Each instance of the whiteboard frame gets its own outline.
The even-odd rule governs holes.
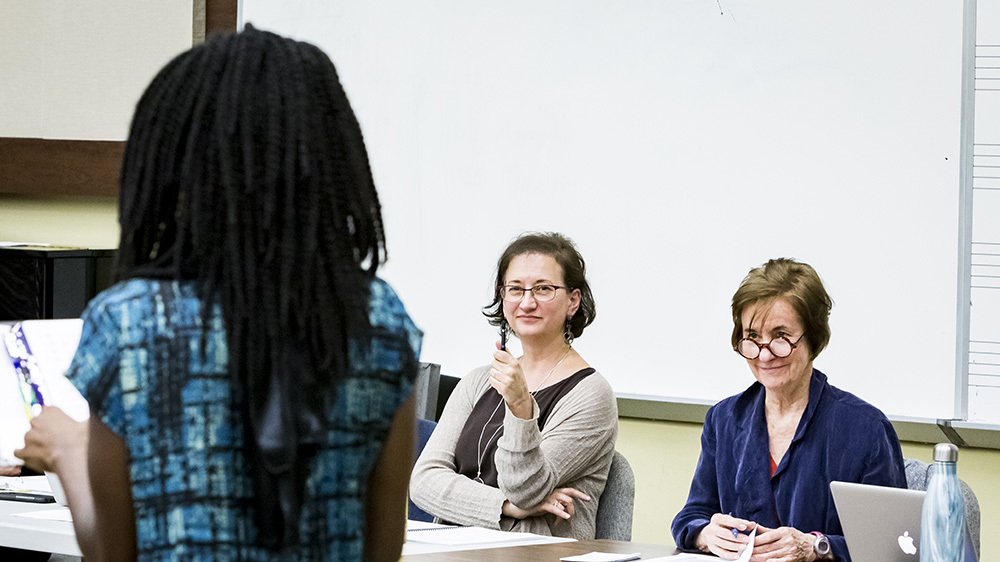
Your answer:
[[[966,358],[968,354],[963,351],[963,346],[967,346],[967,337],[968,311],[963,309],[962,300],[956,300],[958,304],[957,317],[953,326],[955,330],[955,341],[959,342],[954,350],[955,356],[954,364],[963,366],[955,372],[955,382],[950,391],[954,392],[953,396],[952,405],[947,407],[955,414],[961,413],[963,416],[966,406],[962,405],[967,403],[967,384],[963,384],[963,381],[967,381],[967,375],[968,367]],[[960,299],[962,287],[967,285],[967,278],[963,280],[962,277],[967,270],[967,266],[961,262],[965,259],[964,254],[967,250],[959,252],[956,258],[958,262],[957,266],[959,278],[957,285],[958,289],[956,299]],[[971,3],[974,9],[974,0],[965,0],[963,16],[963,33],[967,40],[968,32],[968,7]],[[433,361],[448,364],[439,356],[427,357],[425,359]],[[349,95],[351,95],[351,86],[348,82],[349,78],[344,78],[346,74],[342,73],[342,77],[345,81],[345,86],[348,90]],[[394,282],[393,275],[398,276],[401,274],[397,271],[392,271],[390,267],[390,273],[387,279]],[[246,12],[243,8],[243,1],[240,5],[241,23],[245,16]],[[961,110],[963,115],[966,115],[967,108],[963,97]],[[737,392],[739,389],[730,385],[726,387],[732,392]],[[962,160],[964,154],[955,154],[955,160]],[[402,290],[404,301],[409,302],[406,292]],[[967,203],[965,199],[961,199],[960,207],[964,207]],[[817,268],[822,276],[825,270],[819,265]],[[958,167],[960,176],[964,172],[964,167]],[[466,311],[467,314],[474,316],[477,313],[474,311]],[[497,252],[502,248],[502,240],[498,243]],[[390,227],[394,224],[390,218],[386,221]],[[578,237],[574,236],[575,232],[567,232],[572,236],[580,241]],[[959,223],[959,227],[960,231],[964,231],[964,226]],[[338,60],[338,55],[333,53],[334,61]],[[734,288],[738,279],[733,279],[732,282]],[[913,384],[919,386],[921,381],[914,381]],[[352,97],[352,100],[357,104],[358,98]],[[588,255],[588,251],[584,247],[584,256]],[[419,314],[416,316],[419,324],[421,315]],[[533,225],[528,225],[529,230],[536,227]],[[362,118],[362,127],[365,128],[365,122]],[[885,408],[888,413],[892,413],[890,408]],[[516,234],[516,231],[510,231],[510,235]],[[393,239],[395,239],[395,233],[390,233]],[[757,265],[754,263],[747,263],[748,266]],[[485,272],[480,272],[484,278],[486,276]],[[960,184],[958,187],[959,190],[964,189]],[[962,243],[960,240],[958,244],[961,249]],[[434,351],[441,352],[436,346]],[[961,184],[963,183],[960,178],[957,183]],[[804,257],[805,261],[810,261],[808,257]],[[308,40],[311,38],[307,37],[299,37]],[[615,375],[612,372],[612,383]],[[360,98],[364,104],[364,96]],[[358,107],[356,104],[355,109],[358,113]],[[377,167],[377,161],[372,165]],[[958,123],[956,123],[956,129],[959,128]],[[390,259],[392,259],[392,252],[390,252]],[[295,3],[301,6],[302,2]],[[409,274],[414,274],[414,271],[410,271]],[[835,293],[834,297],[836,300],[837,296]],[[964,126],[964,119],[961,125]],[[963,139],[966,137],[963,132]],[[484,248],[484,251],[491,251]],[[819,363],[818,367],[823,368]],[[455,374],[462,374],[456,371]],[[530,13],[525,15],[530,17]],[[342,66],[338,62],[338,67]],[[480,331],[485,333],[485,329]],[[963,235],[959,233],[960,238]],[[584,341],[581,346],[585,345]],[[947,238],[951,239],[951,235]],[[432,334],[436,331],[432,330]],[[390,266],[393,264],[390,261]],[[936,392],[941,392],[940,389]],[[958,47],[956,42],[956,48]],[[955,185],[953,182],[951,185]],[[953,218],[950,220],[956,220]],[[509,237],[503,237],[509,239]],[[586,341],[588,338],[584,338]],[[853,390],[851,387],[849,390]],[[377,181],[379,181],[377,176]]]
[[[955,409],[955,419],[967,421],[969,410],[969,357],[971,330],[970,324],[971,312],[971,250],[973,238],[973,179],[975,116],[975,58],[977,27],[977,0],[964,0],[963,5],[962,99],[959,214],[958,283],[959,296],[957,302]]]

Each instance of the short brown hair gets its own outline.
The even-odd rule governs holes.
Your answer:
[[[563,283],[568,287],[567,293],[579,288],[581,295],[579,308],[570,321],[570,330],[575,338],[581,336],[585,327],[590,325],[596,316],[596,304],[587,280],[585,261],[572,240],[562,234],[551,232],[529,232],[519,236],[509,244],[499,259],[496,272],[493,301],[483,309],[484,315],[488,317],[491,325],[500,326],[503,320],[502,289],[507,269],[514,258],[522,254],[536,253],[552,257],[563,270]]]
[[[732,310],[734,326],[731,341],[734,348],[743,336],[742,315],[749,307],[762,303],[772,303],[780,298],[786,300],[797,313],[804,328],[804,336],[809,343],[812,360],[827,346],[830,339],[829,315],[833,302],[816,271],[810,265],[788,258],[773,259],[749,272],[732,298]]]

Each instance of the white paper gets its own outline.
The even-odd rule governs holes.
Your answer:
[[[25,338],[37,363],[46,393],[46,405],[57,406],[73,419],[83,421],[89,417],[89,407],[86,401],[65,376],[79,343],[82,329],[82,320],[78,319],[62,320],[42,320],[26,321],[22,323]],[[0,466],[16,466],[24,463],[13,455],[13,451],[24,446],[24,435],[31,427],[21,395],[14,367],[5,345],[0,342]],[[0,325],[0,335],[8,333],[11,325]]]
[[[633,553],[629,554],[617,553],[608,553],[595,551],[587,554],[564,557],[559,560],[565,562],[626,562],[639,559],[642,553]]]
[[[669,556],[660,556],[656,558],[643,558],[642,562],[699,562],[711,560],[718,562],[722,559],[717,556],[710,556],[706,554],[694,554],[686,552],[683,554],[676,554]]]
[[[750,559],[753,552],[755,541],[755,537],[757,528],[756,525],[751,532],[748,537],[748,541],[744,549],[737,560],[737,562],[749,562]]]
[[[476,527],[447,527],[440,529],[424,529],[407,531],[407,542],[438,544],[452,546],[478,544],[524,542],[536,539],[539,536],[528,533],[509,532]]]
[[[0,491],[27,491],[33,493],[39,493],[52,495],[51,486],[45,476],[27,476],[25,477],[0,477]]]
[[[42,373],[44,382],[48,391],[47,404],[57,406],[69,416],[77,421],[83,421],[89,418],[89,405],[77,389],[65,376],[74,357],[81,337],[83,323],[81,319],[67,319],[63,320],[35,320],[22,322],[22,330]]]
[[[682,554],[660,557],[649,559],[643,559],[642,562],[689,562],[712,561],[718,562],[721,559],[713,555],[709,555],[690,553],[682,553]],[[748,541],[747,545],[736,562],[747,562],[752,555],[755,542],[756,526],[748,536]]]
[[[462,551],[509,546],[539,545],[576,541],[571,538],[547,536],[525,533],[505,533],[501,536],[494,535],[500,531],[488,531],[485,542],[468,542],[452,540],[445,537],[451,544],[443,544],[439,538],[430,537],[434,542],[421,541],[421,535],[442,530],[456,530],[461,528],[456,526],[412,521],[407,522],[407,540],[403,547],[403,556],[432,554],[445,552]],[[497,538],[504,539],[505,542],[497,542]],[[462,533],[468,531],[456,531]]]
[[[37,511],[11,514],[11,516],[28,518],[44,520],[72,522],[72,518],[68,507],[64,507],[62,508],[45,510],[43,511]]]

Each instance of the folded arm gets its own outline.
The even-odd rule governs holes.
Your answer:
[[[504,433],[499,441],[495,458],[498,474],[498,484],[505,497],[518,506],[534,506],[545,500],[554,489],[571,483],[593,472],[596,466],[609,461],[617,433],[617,412],[615,399],[609,385],[599,376],[591,376],[580,382],[576,388],[561,399],[550,415],[543,431],[538,428],[538,406],[533,402],[533,415],[531,419],[520,419],[508,410],[504,422]]]
[[[439,422],[423,450],[413,469],[410,482],[410,496],[414,503],[429,513],[449,522],[498,529],[505,497],[499,489],[473,481],[457,472],[455,457],[457,441],[477,399],[487,385],[481,375],[483,371],[475,371],[462,379],[456,387],[448,401]]]

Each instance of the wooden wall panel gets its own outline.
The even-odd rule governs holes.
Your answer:
[[[23,195],[58,195],[117,196],[118,178],[124,146],[124,141],[85,141],[18,138],[0,138],[0,192]]]
[[[238,6],[237,0],[206,0],[206,35],[231,33],[235,32],[237,28]]]

